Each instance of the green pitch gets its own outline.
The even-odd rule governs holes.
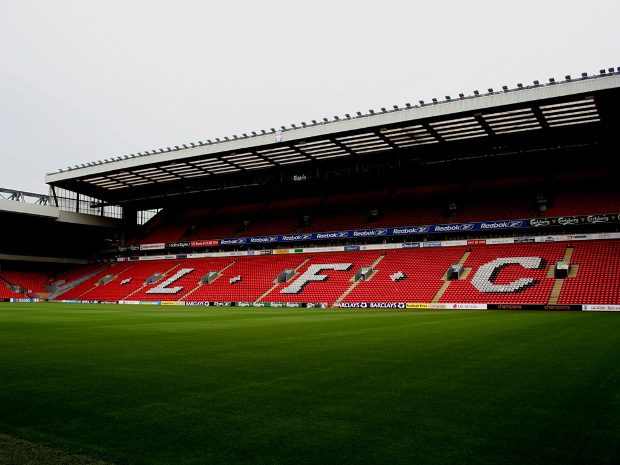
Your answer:
[[[386,310],[242,309],[45,304],[0,304],[0,432],[118,463],[145,464],[549,464],[618,463],[620,455],[620,314],[596,313]]]

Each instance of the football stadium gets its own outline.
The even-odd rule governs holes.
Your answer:
[[[0,369],[2,373],[0,434],[98,463],[125,464],[272,464],[375,463],[379,464],[616,463],[620,460],[620,319],[620,195],[615,134],[620,123],[620,68],[606,68],[595,74],[571,76],[380,108],[91,161],[45,175],[47,195],[0,188],[1,243],[0,256]],[[0,463],[18,463],[5,451]]]

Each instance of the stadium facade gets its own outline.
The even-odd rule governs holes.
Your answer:
[[[13,274],[0,275],[13,298],[127,302],[165,302],[177,304],[324,305],[371,308],[377,306],[403,308],[430,305],[441,308],[541,307],[561,309],[616,309],[620,303],[620,287],[613,271],[620,262],[619,199],[614,139],[620,95],[620,70],[611,68],[600,73],[477,92],[329,118],[89,162],[46,175],[51,194],[36,205],[14,209],[15,199],[3,201],[0,216],[14,226],[2,240],[13,247],[0,257]],[[18,273],[47,272],[38,292],[23,285]],[[52,263],[83,266],[62,276]],[[137,218],[149,211],[159,212],[142,226]]]

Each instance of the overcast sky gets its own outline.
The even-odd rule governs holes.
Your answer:
[[[394,105],[488,89],[546,80],[620,66],[619,0],[508,2],[494,1],[312,1],[308,2],[260,0],[219,2],[204,0],[108,0],[101,2],[78,0],[0,0],[0,187],[46,194],[45,173],[87,162],[262,129]]]

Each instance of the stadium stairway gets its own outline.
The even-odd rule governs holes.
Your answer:
[[[466,261],[466,265],[472,268],[470,275],[467,279],[453,280],[439,302],[486,303],[493,303],[498,302],[510,304],[548,303],[555,279],[548,276],[548,269],[563,258],[567,246],[561,243],[541,243],[539,244],[518,244],[486,246],[478,246],[471,248],[472,252]],[[516,285],[522,277],[527,280],[522,285]],[[501,271],[501,275],[491,276],[492,266],[495,273]],[[509,285],[515,285],[514,289],[501,287]],[[513,266],[515,257],[519,266]]]
[[[431,303],[438,303],[441,298],[448,288],[451,283],[451,281],[447,279],[447,275],[448,269],[441,278],[445,281],[431,301]],[[459,265],[463,265],[471,253],[471,251],[465,251],[463,255],[457,264]],[[468,267],[469,268],[464,268],[463,274],[461,275],[461,279],[466,279],[470,272],[472,268]]]
[[[343,301],[351,291],[352,292],[355,288],[361,281],[353,281],[351,285],[338,299],[336,299],[335,303],[339,303]],[[376,273],[375,268],[383,258],[387,255],[383,253],[372,263],[371,268],[373,268],[373,272],[367,277],[369,278],[364,281],[369,282]],[[355,278],[351,278],[352,280]]]
[[[0,277],[0,298],[5,298],[9,299],[12,298],[22,298],[29,297],[25,294],[20,292],[15,292],[13,289],[12,284]]]
[[[553,305],[557,305],[559,298],[565,279],[563,278],[557,278],[552,289],[548,303],[548,304]],[[566,248],[562,261],[570,262],[575,248],[570,246]],[[568,278],[572,278],[577,276],[579,265],[575,264],[571,264],[571,267]],[[546,277],[554,277],[554,267],[550,266]]]
[[[51,301],[55,299],[65,293],[75,288],[85,282],[93,278],[103,272],[112,267],[112,265],[102,268],[98,268],[90,273],[82,275],[76,279],[74,279],[66,283],[58,285],[56,292],[51,293],[47,298],[47,300]]]
[[[159,278],[155,282],[160,282],[171,274],[171,272],[182,265],[182,262],[180,262],[163,272]],[[155,283],[147,284],[145,279],[142,286],[129,294],[125,296],[123,300],[132,300],[129,298]],[[149,272],[153,272],[152,268]]]
[[[294,271],[293,275],[289,281],[291,281],[295,279],[299,274],[299,269],[303,266],[310,260],[314,257],[310,255],[294,269]],[[257,299],[256,298],[255,302],[259,302],[264,298],[271,292],[276,288],[278,287],[280,283],[278,283],[276,278],[276,280],[274,280],[274,285],[270,288],[263,294]]]
[[[188,296],[197,290],[204,285],[199,280],[197,284],[197,285],[189,291],[177,299],[178,301],[182,301]],[[212,281],[215,281],[220,278],[225,270],[230,267],[234,265],[237,261],[238,260],[232,260],[232,261],[218,271],[218,276]]]

